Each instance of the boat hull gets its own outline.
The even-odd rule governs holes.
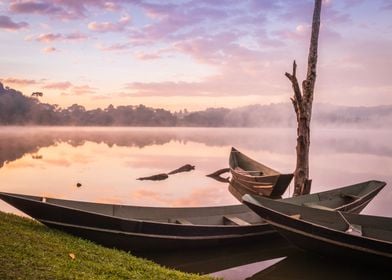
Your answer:
[[[380,224],[386,224],[385,232],[389,231],[389,237],[384,240],[369,237],[350,233],[344,229],[347,225],[344,219],[340,219],[340,212],[334,212],[318,209],[309,209],[303,210],[303,206],[283,204],[280,202],[271,202],[261,198],[254,199],[247,194],[244,198],[244,203],[274,227],[284,237],[293,244],[302,249],[314,252],[336,258],[367,262],[371,262],[377,264],[391,264],[392,260],[392,218],[375,217],[353,214],[344,214],[351,215],[355,218],[363,216],[370,220],[378,220]],[[325,225],[326,221],[332,226]]]
[[[251,241],[274,238],[278,235],[274,228],[262,219],[245,205],[219,206],[215,207],[161,208],[105,204],[46,198],[34,196],[0,193],[1,199],[35,219],[51,227],[59,229],[104,245],[122,249],[138,251],[171,250],[185,248],[196,248],[200,247],[247,243]],[[299,205],[310,202],[314,203],[317,199],[321,199],[318,204],[338,203],[341,210],[348,211],[359,211],[366,206],[377,193],[386,185],[381,182],[365,182],[358,184],[324,192],[281,200],[290,203],[294,203]],[[340,192],[360,193],[365,190],[367,194],[352,202],[345,201],[340,198]],[[181,220],[189,220],[188,224]]]
[[[200,249],[220,247],[251,244],[255,242],[265,242],[269,240],[281,240],[284,244],[284,240],[273,228],[266,224],[264,230],[255,233],[239,234],[214,235],[198,236],[163,235],[145,234],[140,233],[119,231],[75,225],[71,224],[61,223],[51,221],[39,220],[42,223],[51,228],[54,228],[91,241],[109,248],[116,248],[121,250],[140,253],[140,252],[177,251],[188,249]]]

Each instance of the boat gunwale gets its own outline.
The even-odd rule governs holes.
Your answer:
[[[161,225],[177,227],[178,226],[182,227],[195,228],[195,227],[202,228],[239,228],[256,227],[265,226],[267,223],[264,221],[257,223],[250,223],[246,225],[242,225],[228,224],[227,225],[221,224],[179,224],[179,223],[149,220],[138,219],[132,218],[127,218],[111,215],[94,212],[88,211],[81,209],[60,205],[55,204],[48,202],[39,201],[27,198],[21,198],[32,202],[40,204],[49,205],[53,207],[62,208],[69,210],[77,211],[79,212],[102,216],[121,220],[122,221],[128,221],[138,223],[146,223],[156,225]],[[12,195],[6,194],[9,196],[20,198],[16,195]],[[241,212],[243,213],[254,212],[250,210],[247,212]],[[222,214],[222,217],[226,215]],[[5,193],[0,193],[0,195]]]
[[[127,231],[122,231],[103,228],[85,226],[67,223],[58,222],[47,220],[41,219],[37,220],[44,224],[46,223],[58,225],[63,225],[69,227],[84,229],[102,232],[106,232],[116,234],[122,234],[126,235],[146,237],[166,239],[197,240],[215,239],[220,240],[218,239],[248,237],[262,235],[266,234],[275,233],[275,230],[271,230],[259,231],[241,234],[233,234],[211,235],[171,235],[149,234],[139,232]],[[270,224],[264,223],[263,225],[268,225]]]
[[[378,242],[387,244],[392,245],[392,241],[383,240],[361,235],[361,236],[352,235],[352,234],[339,230],[312,222],[305,219],[298,219],[282,212],[280,212],[269,207],[262,205],[263,206],[257,205],[261,203],[259,203],[254,205],[258,207],[267,209],[268,211],[273,212],[277,215],[284,216],[287,221],[287,219],[296,221],[297,224],[303,223],[304,224],[308,224],[317,228],[321,228],[327,231],[332,231],[336,233],[340,234],[344,236],[349,236],[354,239],[360,240],[365,239]],[[297,228],[284,225],[268,220],[270,219],[262,218],[269,223],[277,227],[285,227],[290,229],[294,229],[300,231],[304,233],[308,236],[315,236],[317,239],[317,235],[314,235]],[[341,211],[331,211],[312,208],[308,207],[314,211],[339,212]],[[356,215],[371,217],[381,217],[379,216],[371,215],[353,214]],[[247,200],[243,199],[247,204],[253,204]],[[326,239],[331,239],[333,242],[333,239],[320,236]],[[243,195],[248,196],[252,197],[252,195]],[[306,207],[304,206],[298,206],[301,207]],[[355,244],[351,246],[356,246]],[[392,257],[392,254],[389,255]]]

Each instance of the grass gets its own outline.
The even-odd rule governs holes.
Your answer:
[[[0,212],[0,279],[100,279],[213,279],[210,277],[184,273],[162,267],[150,261],[135,257],[128,253],[113,249],[108,249],[90,242],[46,227],[35,221],[14,215]]]

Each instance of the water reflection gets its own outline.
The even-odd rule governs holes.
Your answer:
[[[217,277],[224,275],[226,270],[230,270],[230,268],[257,263],[258,263],[258,269],[263,266],[262,262],[267,262],[272,259],[283,258],[291,253],[297,251],[286,240],[278,236],[265,238],[266,239],[255,244],[249,244],[238,246],[231,246],[215,248],[207,250],[191,250],[179,252],[167,252],[148,254],[141,254],[140,256],[151,260],[167,267],[178,269],[182,271],[203,274],[214,273]]]
[[[374,279],[390,279],[390,268],[379,267],[369,264],[354,263],[349,260],[345,261],[338,261],[329,259],[316,255],[299,251],[292,251],[286,258],[275,264],[254,274],[246,279],[249,280],[288,280],[295,279],[312,280],[316,279],[320,280],[343,279],[347,280]]]
[[[180,206],[221,205],[238,203],[227,190],[227,185],[205,176],[216,170],[227,167],[230,149],[233,145],[250,156],[283,172],[292,172],[295,164],[295,131],[291,129],[169,128],[15,128],[3,127],[0,131],[0,170],[1,190],[5,191],[104,202],[145,205]],[[390,182],[392,178],[392,142],[388,141],[392,136],[392,132],[381,130],[314,130],[312,135],[311,162],[312,191],[315,192],[371,179],[376,179]],[[181,173],[166,180],[157,182],[137,181],[136,178],[162,173],[175,169],[185,164],[195,165],[195,170],[188,173]],[[365,211],[370,214],[391,215],[391,211],[386,210],[392,194],[387,187]],[[75,187],[78,182],[82,184],[81,188]]]

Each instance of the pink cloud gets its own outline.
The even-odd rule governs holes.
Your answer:
[[[170,198],[166,197],[169,195],[161,193],[155,191],[151,191],[143,189],[141,189],[133,191],[131,197],[138,201],[152,200],[156,201],[163,204],[167,204],[170,200]]]
[[[33,85],[39,83],[35,80],[29,79],[9,78],[4,78],[6,79],[0,79],[3,83],[10,84],[18,86],[24,86]]]
[[[43,161],[48,164],[51,165],[67,167],[71,165],[70,161],[66,159],[56,158],[58,159],[45,159],[44,157]]]
[[[58,7],[57,7],[48,1],[31,1],[27,0],[29,1],[12,1],[9,6],[10,11],[14,12],[15,13],[40,13],[44,14],[55,13],[60,11],[62,10]]]
[[[84,40],[88,38],[88,36],[84,34],[77,32],[73,33],[71,33],[69,34],[63,35],[63,38],[66,40],[75,41]]]
[[[68,88],[72,87],[72,83],[68,82],[58,82],[46,84],[43,88],[48,89],[52,89],[63,90],[70,89]]]
[[[88,29],[89,29],[96,32],[114,32],[123,31],[130,21],[130,17],[126,16],[123,16],[119,21],[115,23],[107,22],[90,22],[88,25]]]
[[[99,50],[104,51],[119,51],[128,49],[132,46],[128,43],[117,43],[119,44],[114,44],[106,46],[107,45],[98,44],[97,47]]]
[[[21,29],[27,27],[28,27],[28,23],[24,22],[14,22],[10,17],[2,15],[0,15],[0,28],[12,31]]]
[[[178,4],[145,3],[145,2],[138,4],[153,21],[152,23],[147,25],[140,29],[136,30],[132,30],[131,37],[132,42],[138,44],[146,44],[156,42],[155,40],[174,41],[180,37],[194,38],[196,34],[192,32],[186,32],[191,28],[199,27],[212,22],[216,23],[225,21],[237,16],[238,11],[235,9],[222,9],[215,7],[208,2],[208,4],[201,1],[189,1],[189,2]],[[204,28],[196,28],[198,31],[203,30],[201,35],[205,35],[209,31]],[[228,27],[232,28],[234,26],[229,24]]]
[[[113,2],[105,2],[104,5],[105,10],[113,12],[114,11],[118,11],[120,8],[118,4]]]
[[[222,188],[216,189],[214,195],[211,195],[211,190],[212,188],[213,187],[209,186],[204,188],[194,190],[186,197],[180,198],[173,201],[171,201],[171,205],[176,207],[193,206],[195,207],[203,205],[217,205],[222,203],[222,198],[227,197],[225,194],[228,190],[226,188]]]
[[[61,34],[45,33],[46,34],[41,34],[36,37],[36,40],[40,42],[49,43],[62,38],[62,36]]]
[[[384,0],[383,7],[382,5],[381,10],[392,10],[392,3],[388,0]]]
[[[51,17],[55,17],[66,20],[83,18],[87,16],[90,7],[96,7],[104,9],[109,11],[113,11],[119,8],[119,3],[123,1],[119,1],[93,0],[84,0],[82,1],[74,0],[12,0],[9,6],[9,10],[14,13],[33,14],[47,15]]]
[[[159,54],[155,53],[149,53],[151,54],[145,53],[137,53],[136,56],[137,59],[142,60],[153,60],[161,58],[161,56]]]
[[[91,87],[87,85],[83,85],[79,86],[75,86],[72,88],[72,92],[77,95],[81,95],[86,94],[95,93],[96,89],[96,88]]]
[[[47,47],[42,50],[44,53],[50,53],[55,52],[58,50],[56,48],[52,47]]]
[[[36,41],[46,43],[50,43],[54,41],[78,41],[83,40],[88,38],[88,36],[84,34],[77,32],[75,33],[65,34],[55,33],[57,34],[51,33],[44,33],[37,36],[31,35],[26,37],[26,40],[29,41],[35,39]]]

